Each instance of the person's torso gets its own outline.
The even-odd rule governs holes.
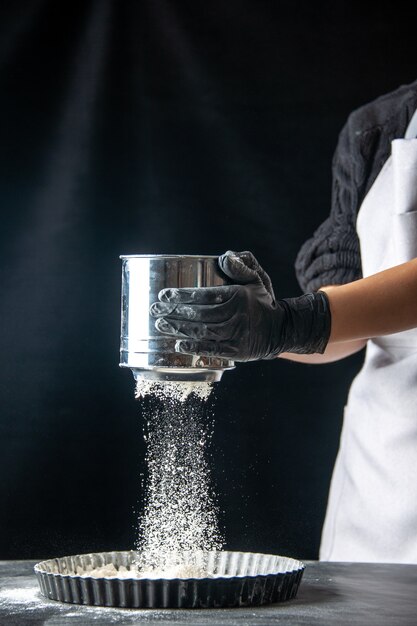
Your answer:
[[[345,413],[340,449],[334,473],[322,541],[321,559],[345,560],[417,562],[417,479],[413,476],[417,463],[417,328],[407,331],[369,339],[363,367],[352,384]],[[398,139],[392,142],[392,153],[365,198],[358,215],[357,228],[360,241],[363,273],[364,277],[371,275],[417,257],[417,139]],[[410,294],[410,298],[415,298],[417,308],[417,294]]]

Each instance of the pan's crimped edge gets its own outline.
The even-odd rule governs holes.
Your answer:
[[[111,563],[127,566],[133,563],[137,555],[134,551],[96,553],[51,559],[35,564],[35,572],[42,594],[49,599],[69,603],[87,605],[126,608],[217,608],[246,607],[287,601],[296,597],[305,567],[304,563],[290,558],[257,553],[229,552],[208,553],[212,566],[220,572],[216,577],[180,579],[101,578],[62,573],[66,571],[75,571],[74,565],[99,567]]]

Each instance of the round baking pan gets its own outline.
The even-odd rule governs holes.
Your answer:
[[[139,578],[136,569],[138,554],[133,551],[114,551],[70,556],[50,559],[36,564],[34,569],[43,595],[49,599],[70,603],[99,606],[135,608],[214,608],[254,606],[291,600],[296,596],[305,566],[302,562],[288,557],[258,553],[221,551],[204,553],[204,577],[188,578]],[[122,576],[97,577],[88,572],[113,564],[117,571],[122,566],[132,572],[131,578],[125,570]]]

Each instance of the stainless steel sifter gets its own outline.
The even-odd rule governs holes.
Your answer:
[[[185,288],[220,286],[228,283],[227,279],[219,270],[216,256],[179,255],[121,255],[122,267],[121,337],[120,354],[120,366],[130,368],[136,380],[211,382],[219,381],[224,371],[234,368],[234,362],[223,358],[185,355],[175,352],[175,340],[159,332],[155,327],[155,319],[150,316],[149,308],[152,303],[157,301],[159,291],[164,288],[187,287]]]

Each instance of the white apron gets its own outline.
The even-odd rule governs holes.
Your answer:
[[[363,367],[353,382],[345,410],[340,446],[332,479],[320,551],[320,560],[378,562],[417,563],[417,328],[411,330],[369,340]],[[393,140],[391,155],[362,203],[358,216],[357,229],[360,241],[363,275],[368,276],[417,257],[417,143],[415,126],[417,118],[415,113],[404,139]]]

